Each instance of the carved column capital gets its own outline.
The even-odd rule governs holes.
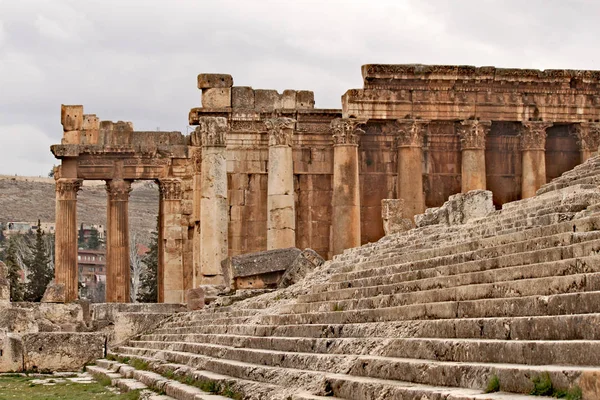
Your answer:
[[[546,130],[553,125],[552,123],[540,121],[531,121],[529,122],[523,122],[520,137],[520,146],[522,151],[533,150],[545,150],[545,146],[547,134]]]
[[[64,178],[60,178],[55,181],[56,183],[56,192],[59,200],[77,200],[77,192],[81,190],[82,182],[84,182],[80,179]]]
[[[109,200],[114,201],[129,201],[129,194],[131,191],[131,181],[120,179],[115,179],[111,180],[106,180],[106,189]]]
[[[472,149],[485,149],[485,138],[489,132],[491,127],[491,121],[467,120],[461,122],[458,128],[458,134],[460,138],[461,146],[461,150]]]
[[[359,143],[360,136],[366,132],[362,128],[364,125],[364,121],[351,118],[337,118],[331,121],[330,127],[332,131],[334,145],[358,145]]]
[[[424,136],[426,132],[429,121],[425,120],[409,119],[396,121],[397,132],[395,141],[396,147],[422,147]]]
[[[174,178],[170,178],[166,179],[158,179],[159,189],[160,195],[162,200],[181,200],[183,196],[182,193],[182,184],[180,179]]]
[[[292,146],[292,139],[296,121],[295,119],[284,117],[276,117],[274,118],[266,119],[264,123],[269,135],[269,146]]]
[[[583,123],[575,124],[570,126],[570,131],[576,138],[581,150],[593,152],[597,152],[600,145],[600,123],[596,123],[582,122]]]
[[[192,146],[215,147],[226,147],[226,138],[228,130],[228,125],[226,117],[201,117],[198,119],[199,125],[192,134],[191,139]]]

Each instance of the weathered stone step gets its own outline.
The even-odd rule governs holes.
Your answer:
[[[298,337],[267,337],[220,335],[198,335],[192,340],[188,337],[168,337],[161,340],[147,340],[131,341],[130,347],[164,349],[196,352],[185,346],[191,343],[200,345],[204,344],[271,351],[347,355],[364,355],[403,358],[414,358],[440,361],[501,363],[535,365],[563,365],[600,366],[600,341],[583,341],[579,340],[557,341],[535,341],[471,339],[405,338],[368,338],[310,339]]]
[[[573,240],[564,234],[532,242],[522,242],[514,245],[452,254],[424,260],[400,263],[345,273],[333,273],[327,283],[314,285],[312,289],[313,293],[350,288],[373,286],[379,286],[383,284],[399,283],[438,276],[447,276],[457,274],[514,267],[577,258],[581,258],[595,255],[600,249],[600,239],[594,239],[587,241],[570,244]],[[600,235],[599,231],[588,237],[596,238]]]
[[[598,185],[600,182],[600,174],[591,172],[593,173],[581,175],[583,176],[573,177],[573,179],[566,179],[557,181],[550,184],[550,186],[540,188],[535,194],[541,195],[550,193],[574,186],[575,185]]]
[[[436,385],[481,390],[485,388],[491,377],[495,375],[499,378],[502,390],[517,393],[529,393],[533,387],[531,377],[547,373],[556,389],[565,389],[574,386],[582,373],[592,374],[598,373],[600,369],[589,367],[549,366],[545,365],[529,366],[510,364],[470,363],[440,362],[437,361],[369,356],[350,356],[301,353],[289,353],[248,349],[238,349],[215,346],[210,356],[186,351],[127,347],[119,350],[126,354],[170,360],[180,363],[248,379],[257,380],[273,379],[276,375],[280,385],[307,385],[308,390],[319,395],[325,395],[332,390],[335,396],[350,397],[335,389],[334,385],[326,385],[316,392],[310,387],[315,383],[311,379],[326,377],[331,374],[338,378],[341,384],[350,381],[357,382],[354,378],[359,377],[384,381],[402,381],[425,385]],[[207,350],[209,345],[184,344],[185,348],[197,351],[202,349]]]
[[[159,330],[152,334],[142,336],[141,340],[166,340],[170,337],[182,338],[186,341],[195,341],[195,335],[228,335],[266,337],[298,337],[314,339],[389,337],[402,338],[473,338],[478,339],[515,340],[600,340],[600,330],[594,328],[600,325],[600,314],[576,314],[571,315],[483,318],[470,318],[435,320],[412,320],[388,322],[337,324],[262,325],[227,324],[221,325],[205,324]]]
[[[158,394],[150,391],[146,385],[134,379],[124,378],[121,374],[113,372],[111,370],[98,366],[87,366],[86,369],[90,374],[96,378],[109,378],[111,381],[111,385],[117,387],[123,392],[127,392],[135,390],[142,390],[141,397],[148,400],[173,400],[174,398],[170,396]],[[197,399],[201,400],[202,398]]]

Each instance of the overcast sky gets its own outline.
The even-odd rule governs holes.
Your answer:
[[[600,2],[593,0],[385,0],[256,1],[250,0],[0,0],[0,174],[46,175],[55,161],[48,148],[61,139],[60,104],[83,104],[85,112],[97,114],[101,120],[132,120],[136,130],[178,130],[186,133],[188,110],[200,104],[200,92],[196,87],[196,74],[203,72],[232,73],[235,85],[279,89],[306,89],[315,91],[316,108],[340,108],[340,96],[348,89],[361,87],[360,65],[368,63],[406,63],[492,65],[502,67],[600,69]]]

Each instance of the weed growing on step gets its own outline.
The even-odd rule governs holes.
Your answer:
[[[117,357],[116,359],[115,355],[111,354],[107,354],[105,358],[107,359],[105,360],[112,361],[117,361]]]
[[[137,370],[140,370],[145,371],[149,370],[149,363],[146,361],[145,361],[138,359],[133,359],[129,361],[129,365],[130,365]]]
[[[167,369],[163,371],[162,375],[168,379],[172,380],[176,380],[177,379],[176,375],[174,371],[170,369]]]
[[[580,388],[576,386],[570,388],[566,390],[554,388],[549,373],[544,373],[531,379],[534,386],[533,391],[529,394],[540,396],[550,396],[552,397],[570,400],[582,400],[582,392]]]
[[[336,312],[344,311],[344,309],[343,305],[341,305],[337,303],[333,305],[333,311]]]
[[[485,392],[486,393],[491,393],[500,391],[500,383],[499,379],[497,375],[493,375],[488,382]]]
[[[111,384],[111,380],[109,377],[105,376],[102,376],[95,379],[103,386],[110,386]]]

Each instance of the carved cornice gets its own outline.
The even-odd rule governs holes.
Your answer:
[[[545,150],[545,146],[547,134],[546,130],[553,125],[552,123],[540,121],[523,122],[520,137],[520,146],[522,151],[533,150]]]
[[[570,131],[576,138],[581,150],[593,152],[597,152],[600,145],[600,123],[594,123],[582,122],[584,123],[575,124],[570,126]]]
[[[226,138],[228,130],[228,125],[226,117],[200,117],[198,120],[198,126],[194,132],[192,133],[191,142],[193,146],[214,147],[222,147],[226,146]]]
[[[120,179],[115,179],[111,180],[106,180],[106,187],[107,195],[110,201],[129,201],[129,194],[131,191],[131,181]]]
[[[161,199],[166,200],[182,200],[182,184],[180,179],[171,178],[169,179],[162,179],[158,180],[159,188]]]
[[[366,132],[362,128],[364,125],[364,121],[360,121],[356,119],[348,118],[337,118],[331,121],[330,128],[331,128],[334,145],[359,145],[360,136]]]
[[[397,120],[396,122],[397,132],[395,142],[396,147],[423,147],[423,139],[426,132],[429,121],[425,120],[407,119],[405,120]]]
[[[458,134],[460,138],[461,146],[461,150],[472,149],[485,149],[485,139],[491,128],[491,121],[466,120],[461,122],[458,128]]]
[[[62,178],[56,179],[56,188],[57,198],[60,200],[77,200],[77,192],[81,190],[82,182],[84,182],[80,179]]]
[[[269,146],[292,146],[292,139],[296,120],[291,118],[283,117],[278,117],[274,118],[266,119],[264,123],[269,135]]]

